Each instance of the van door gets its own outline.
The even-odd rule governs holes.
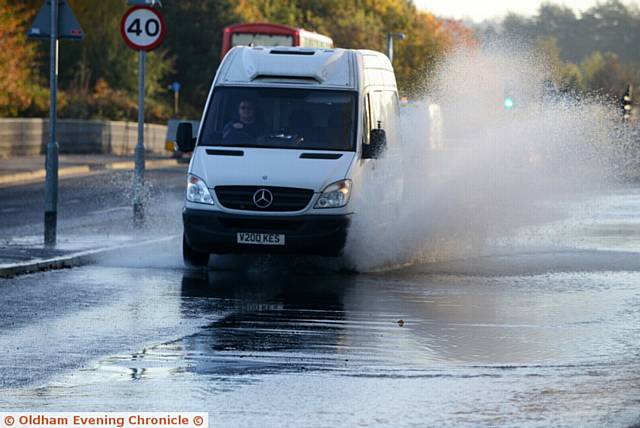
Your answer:
[[[372,127],[372,120],[373,122],[372,116],[371,109],[372,111],[371,102],[371,97],[370,93],[366,93],[364,97],[363,121],[362,140],[362,146],[370,144],[370,134]]]
[[[370,133],[373,128],[378,126],[386,130],[388,144],[387,149],[379,159],[360,159],[361,175],[355,184],[360,190],[353,195],[357,195],[357,210],[364,210],[371,213],[375,212],[376,223],[381,226],[388,222],[391,222],[396,214],[402,195],[402,173],[398,140],[399,124],[397,94],[393,91],[374,90],[366,93],[363,99],[363,119],[362,136],[360,144],[365,145],[370,144]]]
[[[400,139],[399,118],[399,103],[397,93],[391,90],[382,90],[378,91],[372,91],[367,93],[364,98],[363,125],[363,132],[361,144],[364,145],[370,144],[370,133],[372,129],[381,128],[385,130],[387,137],[387,142],[392,146],[397,145]]]

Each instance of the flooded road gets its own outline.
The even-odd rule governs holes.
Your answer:
[[[640,422],[640,191],[623,189],[594,198],[572,217],[543,224],[508,248],[500,244],[477,255],[417,264],[375,273],[356,274],[332,269],[325,260],[270,257],[225,257],[212,260],[217,269],[203,272],[182,269],[178,241],[107,257],[97,265],[0,281],[2,309],[0,336],[0,410],[133,411],[209,411],[211,426],[631,426]]]

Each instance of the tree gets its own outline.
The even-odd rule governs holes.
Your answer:
[[[582,73],[579,67],[575,64],[570,62],[566,62],[562,60],[559,47],[555,38],[551,37],[539,38],[536,43],[536,49],[539,55],[545,63],[551,78],[554,83],[556,88],[563,92],[574,92],[584,90],[584,85]]]
[[[582,43],[588,47],[584,55],[593,51],[610,52],[616,53],[622,61],[628,61],[640,58],[640,53],[637,48],[640,43],[640,14],[637,9],[625,6],[620,0],[610,0],[605,3],[598,4],[589,9],[583,14],[581,22],[583,30],[578,36],[582,36]]]
[[[420,13],[415,16],[412,24],[407,32],[407,41],[399,44],[395,54],[394,66],[399,87],[403,93],[414,93],[424,90],[429,72],[433,70],[438,60],[443,54],[446,48],[442,31],[442,23],[429,13]]]
[[[2,49],[0,49],[0,76],[0,116],[13,117],[29,112],[37,114],[46,111],[46,90],[41,83],[33,69],[33,65],[36,61],[37,53],[36,46],[28,41],[26,35],[27,30],[34,13],[22,5],[6,0],[0,0],[0,39],[2,43]]]
[[[603,54],[597,51],[581,62],[581,67],[585,81],[585,88],[590,92],[602,95],[613,101],[617,100],[618,93],[621,87],[625,86],[625,80],[623,76],[623,70],[617,55],[610,52]]]
[[[275,22],[288,25],[296,25],[300,20],[300,10],[295,0],[239,0],[233,10],[233,13],[244,21],[248,22],[257,21],[264,21]]]
[[[122,41],[119,31],[120,19],[127,7],[125,2],[120,0],[69,0],[69,5],[85,31],[85,38],[81,41],[71,41],[61,40],[59,55],[59,117],[90,118],[103,116],[102,111],[109,111],[108,117],[135,119],[136,112],[128,106],[137,99],[137,55]],[[173,67],[172,59],[165,50],[161,49],[148,54],[145,81],[147,100],[147,117],[152,120],[162,120],[168,116],[170,101],[166,93],[164,80]],[[29,54],[20,60],[25,68],[33,70],[27,78],[34,85],[47,80],[49,72],[49,40],[33,41],[26,42]],[[13,6],[14,16],[22,16],[14,10],[22,10],[26,23],[19,34],[26,34],[27,26],[42,5],[42,0],[23,0],[24,8]],[[114,96],[113,105],[106,109],[106,93]],[[3,21],[0,25],[0,31],[4,31],[7,26]],[[49,97],[45,90],[43,94],[45,99]]]
[[[162,10],[168,29],[164,45],[175,57],[175,66],[167,81],[178,81],[181,85],[182,114],[189,116],[195,116],[200,113],[204,105],[208,90],[220,61],[220,54],[222,47],[222,31],[225,26],[241,21],[233,12],[234,3],[228,0],[180,0],[166,3]]]
[[[501,36],[508,42],[521,44],[522,43],[532,43],[536,37],[535,27],[536,27],[535,21],[513,13],[508,13],[502,23],[503,30]]]
[[[581,56],[576,57],[572,55],[578,55],[574,48],[574,40],[576,32],[579,31],[579,21],[572,9],[564,6],[545,3],[539,7],[535,22],[535,38],[543,38],[552,37],[555,41],[558,47],[560,56],[562,52],[566,52],[566,58],[574,61],[579,60]]]
[[[562,59],[574,62],[579,62],[596,50],[616,53],[622,62],[640,61],[640,51],[636,48],[640,43],[640,11],[637,7],[623,4],[620,0],[609,0],[603,3],[599,3],[588,9],[578,17],[574,11],[567,7],[549,3],[545,3],[540,6],[536,15],[530,18],[511,13],[503,19],[501,37],[508,42],[518,41],[528,45],[533,45],[538,38],[554,37],[560,50]]]
[[[455,44],[472,44],[473,36],[460,22],[439,20],[431,14],[418,12],[411,0],[183,0],[166,2],[162,10],[168,29],[165,41],[161,48],[147,55],[146,81],[148,118],[162,119],[169,114],[171,99],[167,86],[173,81],[181,82],[181,113],[192,117],[198,115],[203,106],[212,80],[219,64],[223,29],[233,23],[259,21],[280,23],[315,31],[333,37],[336,47],[371,49],[385,52],[387,32],[406,32],[408,40],[396,42],[394,63],[400,89],[404,92],[421,87],[438,60]],[[120,19],[127,7],[124,0],[67,0],[87,35],[82,42],[63,41],[60,52],[60,116],[65,117],[91,117],[134,118],[137,89],[137,55],[122,42],[118,31]],[[34,82],[45,81],[48,73],[48,43],[31,41],[19,61],[24,70],[38,70],[29,76],[24,75],[22,81]],[[42,4],[42,0],[22,0],[24,13],[33,15]],[[17,6],[12,6],[7,16],[16,17]],[[1,4],[15,0],[0,0]],[[2,66],[8,67],[6,60]]]
[[[64,42],[61,51],[61,63],[67,73],[61,73],[60,85],[76,98],[84,98],[89,101],[95,99],[94,95],[108,93],[107,87],[119,92],[118,98],[125,97],[133,101],[137,99],[138,85],[138,55],[125,44],[120,35],[120,20],[127,8],[126,3],[120,0],[69,0],[69,4],[87,34],[82,42]],[[169,113],[169,103],[165,86],[166,76],[172,71],[173,61],[166,49],[161,47],[147,55],[145,71],[145,109],[149,119],[164,119]],[[135,111],[128,111],[130,119],[135,119]],[[64,107],[61,112],[62,117],[66,114]]]

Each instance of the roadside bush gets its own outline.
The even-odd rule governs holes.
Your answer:
[[[92,92],[80,89],[72,89],[63,93],[60,100],[60,118],[90,119],[129,120],[133,121],[137,120],[137,94],[131,94],[125,91],[111,88],[104,79],[99,79],[96,83]],[[145,101],[145,120],[152,122],[163,122],[169,118],[170,113],[167,106],[148,98]]]

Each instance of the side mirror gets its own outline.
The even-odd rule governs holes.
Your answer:
[[[376,159],[380,157],[385,150],[387,146],[386,131],[379,128],[371,130],[370,137],[370,143],[367,145],[363,145],[362,159]]]
[[[180,151],[185,153],[194,151],[196,140],[193,136],[193,131],[192,124],[188,122],[182,122],[178,124],[176,138],[176,142]]]

